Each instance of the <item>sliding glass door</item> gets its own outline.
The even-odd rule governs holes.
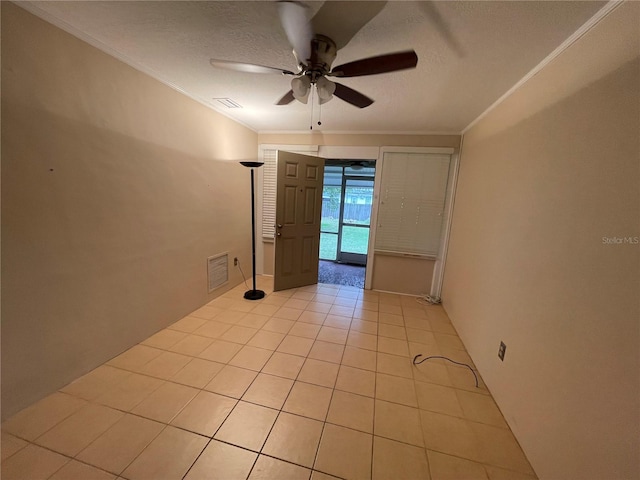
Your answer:
[[[375,169],[372,163],[355,161],[332,161],[328,160],[325,169],[321,231],[320,252],[320,259],[355,264],[366,265],[371,215]]]

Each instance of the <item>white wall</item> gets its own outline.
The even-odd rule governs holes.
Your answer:
[[[206,257],[226,251],[250,263],[249,174],[236,160],[256,157],[258,135],[7,2],[2,2],[2,413],[4,419],[206,303],[225,289],[207,294]],[[239,271],[231,269],[228,289],[241,281]]]
[[[635,241],[640,235],[640,3],[628,3],[618,8],[471,129],[464,137],[449,254],[445,272],[443,296],[444,306],[540,479],[639,479],[640,345],[639,331],[640,247]],[[605,244],[602,237],[632,237],[631,243]],[[496,358],[500,340],[508,345],[504,362]]]

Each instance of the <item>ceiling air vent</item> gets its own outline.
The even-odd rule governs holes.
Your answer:
[[[207,258],[208,272],[208,292],[210,293],[228,282],[228,253],[224,253]]]
[[[216,98],[212,99],[215,100],[219,103],[228,108],[242,108],[242,106],[236,102],[229,98]]]

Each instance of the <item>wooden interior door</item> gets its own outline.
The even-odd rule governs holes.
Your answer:
[[[324,159],[317,157],[277,151],[277,181],[276,206],[274,291],[298,287],[317,283],[318,275],[320,228],[323,184]]]

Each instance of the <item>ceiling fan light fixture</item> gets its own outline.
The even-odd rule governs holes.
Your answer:
[[[374,75],[415,68],[418,62],[417,54],[412,50],[374,56],[353,61],[331,68],[339,49],[336,42],[327,36],[314,32],[315,19],[318,15],[330,22],[336,13],[331,6],[348,2],[325,2],[318,12],[313,16],[313,22],[310,21],[310,7],[298,0],[279,0],[277,4],[282,27],[293,50],[297,65],[297,73],[279,68],[211,58],[210,62],[213,67],[243,72],[281,74],[295,76],[291,82],[291,89],[277,101],[275,105],[287,105],[297,100],[304,104],[308,104],[308,97],[313,95],[314,86],[318,94],[318,103],[321,105],[331,100],[334,96],[358,108],[364,108],[373,104],[374,100],[346,85],[330,81],[325,77],[335,77],[344,78]],[[352,25],[356,28],[348,36],[341,36],[339,45],[344,46],[352,36],[379,12],[386,2],[353,2],[358,10],[365,4],[378,4],[375,8],[371,8],[365,22]]]
[[[336,84],[323,76],[317,80],[316,85],[319,101],[321,105],[331,100],[336,89]]]
[[[291,82],[291,86],[293,93],[294,97],[299,101],[306,105],[309,94],[311,86],[311,81],[309,77],[305,75],[298,77],[294,78]]]

